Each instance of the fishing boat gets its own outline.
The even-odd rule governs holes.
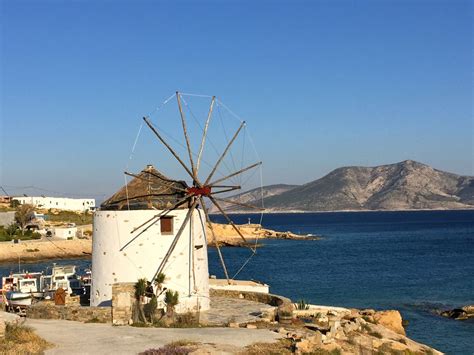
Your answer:
[[[26,272],[27,273],[16,273],[2,278],[2,291],[7,292],[13,292],[29,294],[32,298],[43,298],[43,293],[40,286],[43,275],[41,272],[30,273]]]
[[[51,274],[43,276],[41,285],[44,292],[45,297],[49,298],[53,297],[57,289],[61,288],[65,290],[67,294],[72,295],[76,294],[76,290],[82,289],[82,284],[81,280],[77,274],[75,265],[63,265],[59,266],[54,264],[51,270]]]

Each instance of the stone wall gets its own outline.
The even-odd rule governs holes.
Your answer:
[[[26,315],[28,318],[41,319],[59,319],[86,322],[108,323],[112,322],[112,313],[110,307],[93,307],[81,306],[76,304],[60,306],[55,306],[53,301],[42,301],[28,307]]]
[[[132,319],[133,305],[135,301],[134,296],[135,291],[134,288],[135,283],[117,283],[112,286],[112,321],[114,325],[127,325],[131,323]]]

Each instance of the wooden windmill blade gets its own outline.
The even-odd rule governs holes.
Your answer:
[[[206,178],[201,180],[198,175],[204,154],[204,150],[208,137],[214,105],[218,100],[213,95],[207,114],[200,141],[198,153],[193,153],[186,117],[182,102],[182,93],[176,92],[177,102],[182,132],[187,159],[181,157],[160,132],[160,129],[151,122],[148,117],[142,118],[160,142],[185,171],[192,180],[192,186],[175,188],[183,193],[183,198],[178,202],[187,203],[191,210],[200,207],[204,212],[205,219],[210,229],[226,279],[230,281],[227,267],[224,261],[217,236],[213,228],[209,215],[209,209],[204,202],[206,198],[228,222],[247,247],[255,254],[255,248],[252,248],[243,234],[219,203],[224,203],[260,211],[262,208],[234,201],[219,198],[215,195],[222,194],[241,189],[241,185],[219,185],[224,181],[240,175],[261,165],[261,161],[240,169],[211,181],[233,147],[239,134],[246,126],[246,122],[242,121],[227,143],[215,162]],[[161,218],[164,214],[160,214],[151,218],[135,228],[134,231],[143,227],[147,228]],[[181,235],[185,225],[191,218],[188,214],[182,223],[176,236],[176,243]],[[160,265],[156,274],[165,267],[167,258]],[[175,183],[163,181],[163,184],[171,187]],[[176,244],[174,241],[167,254],[172,252]],[[184,161],[189,160],[189,165]]]

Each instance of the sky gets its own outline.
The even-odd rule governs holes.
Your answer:
[[[263,163],[264,184],[284,183],[301,184],[323,176],[339,166],[373,166],[413,159],[456,174],[474,175],[472,64],[473,37],[471,1],[450,0],[272,1],[20,1],[0,0],[1,19],[0,94],[0,185],[16,193],[28,185],[72,196],[108,196],[123,184],[123,174],[141,119],[176,91],[217,96],[245,121]],[[150,145],[150,160],[171,159],[165,155],[155,156]]]

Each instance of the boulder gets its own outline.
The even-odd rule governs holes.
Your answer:
[[[397,333],[402,335],[406,335],[405,330],[402,324],[402,318],[399,311],[393,310],[389,310],[385,311],[376,312],[373,316],[375,322]]]

